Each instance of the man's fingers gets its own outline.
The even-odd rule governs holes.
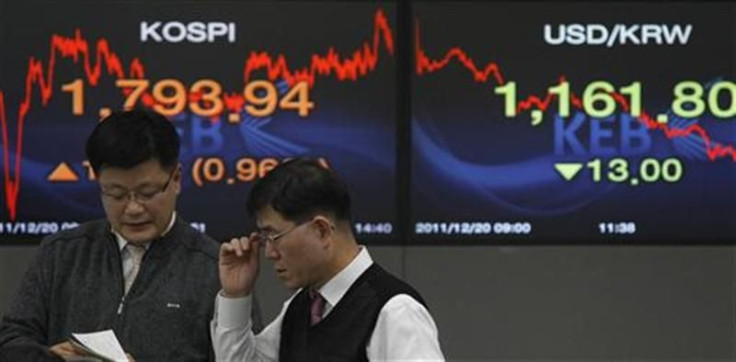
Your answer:
[[[50,352],[54,354],[63,358],[77,357],[81,356],[69,342],[64,342],[53,346],[49,348]]]
[[[222,244],[221,249],[224,253],[225,255],[230,254],[234,254],[239,257],[243,255],[243,250],[240,242],[238,238],[232,238],[229,242],[225,243]]]
[[[248,237],[240,237],[239,239],[238,237],[238,242],[244,252],[247,252],[251,250],[251,248],[250,241]]]
[[[227,241],[229,242],[223,242],[220,246],[220,256],[221,258],[230,254],[234,253],[234,251],[232,248],[231,242]]]
[[[250,253],[254,250],[258,250],[259,243],[255,238],[243,236],[238,238],[233,238],[228,242],[223,243],[221,246],[221,255],[235,254],[237,257],[241,257]]]
[[[256,252],[259,250],[260,244],[260,240],[257,238],[251,238],[251,246]]]

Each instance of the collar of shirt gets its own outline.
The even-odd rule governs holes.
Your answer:
[[[319,292],[326,301],[325,314],[329,312],[333,306],[337,304],[345,294],[350,287],[373,263],[373,261],[368,251],[364,246],[360,246],[360,250],[358,254],[347,266],[320,288]]]
[[[122,252],[125,247],[128,243],[123,236],[113,229],[112,231],[115,236],[119,249]],[[173,227],[175,223],[176,217],[176,211],[173,211],[169,224],[166,229],[161,236],[166,235]],[[147,250],[150,246],[151,242],[143,244],[143,247]]]

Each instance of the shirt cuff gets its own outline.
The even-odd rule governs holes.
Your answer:
[[[218,293],[217,298],[217,323],[220,328],[242,328],[248,326],[251,321],[251,317],[252,299],[251,295],[238,298],[227,298]]]

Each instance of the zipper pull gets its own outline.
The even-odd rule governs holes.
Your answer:
[[[123,296],[120,301],[117,311],[117,314],[120,315],[121,315],[123,310],[124,304],[125,296]]]

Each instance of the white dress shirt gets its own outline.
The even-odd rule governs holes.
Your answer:
[[[379,313],[378,319],[366,349],[367,356],[370,361],[445,361],[440,348],[437,328],[430,314],[423,305],[407,294],[399,294],[388,300]],[[219,293],[215,302],[215,315],[211,324],[214,350],[218,361],[278,361],[282,323],[286,311],[296,292],[290,299],[285,302],[279,315],[259,335],[254,335],[251,329],[251,296],[240,298],[225,298]],[[373,263],[372,259],[364,246],[350,264],[324,285],[318,292],[326,299],[323,317],[330,313],[332,309],[343,297],[349,288]]]

